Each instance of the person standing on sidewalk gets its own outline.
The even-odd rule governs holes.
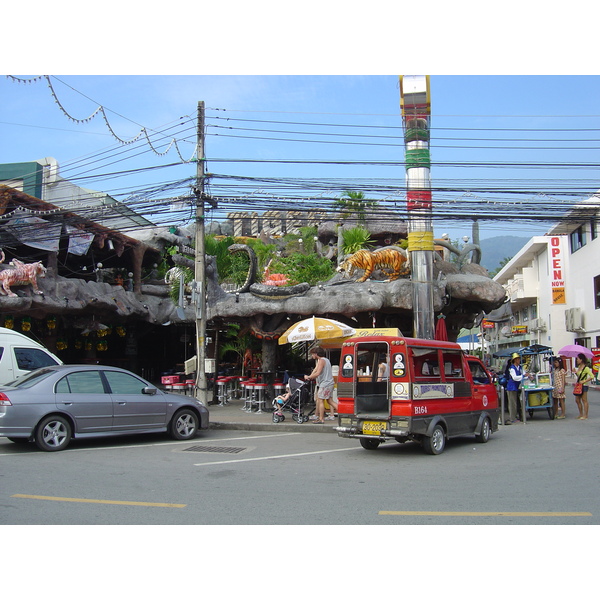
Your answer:
[[[556,419],[562,419],[566,418],[566,413],[565,402],[566,396],[565,392],[566,380],[566,371],[564,367],[562,359],[559,357],[554,357],[553,362],[553,410]]]
[[[511,365],[508,370],[508,376],[509,374],[506,390],[507,390],[509,413],[509,419],[505,424],[513,424],[517,419],[517,398],[523,378],[523,370],[520,364],[521,360],[521,356],[517,353],[513,353],[511,360]]]
[[[588,358],[581,352],[576,358],[576,363],[577,367],[576,371],[577,377],[576,383],[582,383],[582,390],[581,394],[574,394],[577,405],[580,413],[578,419],[583,420],[588,419],[588,412],[589,406],[587,397],[588,391],[588,385],[594,378],[592,371],[588,364]]]
[[[335,383],[333,377],[332,369],[330,361],[325,356],[325,351],[320,347],[315,347],[310,352],[311,357],[316,361],[313,371],[307,376],[305,376],[305,380],[310,381],[315,380],[317,385],[315,392],[316,412],[316,419],[314,422],[318,424],[324,423],[325,417],[325,410],[324,401],[328,401],[330,408],[330,414],[327,420],[335,420],[334,413],[337,409],[337,405],[333,401],[333,392]]]

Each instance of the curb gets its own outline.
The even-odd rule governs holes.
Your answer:
[[[303,433],[322,433],[337,434],[334,427],[337,427],[337,422],[333,422],[331,426],[325,425],[320,425],[308,423],[299,424],[295,423],[261,423],[231,422],[220,422],[209,422],[209,429],[249,431],[253,430],[258,431],[284,432]]]

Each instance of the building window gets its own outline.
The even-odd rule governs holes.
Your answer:
[[[596,239],[598,234],[597,229],[597,218],[598,217],[594,216],[590,218],[590,239],[592,240]]]
[[[574,231],[570,235],[571,253],[575,252],[586,244],[586,238],[584,226],[580,226]]]
[[[537,310],[537,304],[532,304],[530,308],[530,313],[531,319],[535,319],[538,317]]]
[[[595,309],[600,309],[600,275],[595,277],[594,278],[594,297]]]

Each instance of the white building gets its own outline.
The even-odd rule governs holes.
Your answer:
[[[589,348],[600,347],[600,242],[597,225],[600,196],[595,196],[578,204],[546,235],[533,237],[504,267],[493,279],[505,286],[509,303],[489,316],[496,322],[496,330],[491,336],[494,351],[537,343],[550,347],[555,351],[568,344],[578,343]]]

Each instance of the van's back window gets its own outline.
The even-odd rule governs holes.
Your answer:
[[[15,348],[14,350],[18,368],[24,370],[32,370],[44,367],[58,364],[52,357],[42,350],[31,348]]]

